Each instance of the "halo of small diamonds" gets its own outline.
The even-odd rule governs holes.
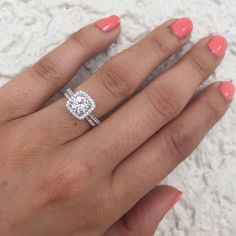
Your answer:
[[[77,91],[79,92],[75,92],[68,100],[66,104],[67,109],[68,109],[73,116],[80,120],[83,120],[88,116],[95,110],[96,106],[96,105],[94,101],[86,92],[82,91]]]

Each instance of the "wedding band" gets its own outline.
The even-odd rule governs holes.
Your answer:
[[[85,120],[93,127],[94,127],[100,124],[101,122],[93,113],[96,107],[95,101],[89,96],[86,92],[82,91],[75,92],[75,94],[69,87],[64,94],[67,99],[66,106],[67,108],[74,117],[79,120]]]

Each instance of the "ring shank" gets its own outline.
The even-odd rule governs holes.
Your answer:
[[[102,122],[96,118],[93,114],[90,114],[89,116],[85,118],[90,124],[93,128],[94,127],[100,124]]]

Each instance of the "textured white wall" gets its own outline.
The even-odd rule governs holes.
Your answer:
[[[40,57],[60,43],[70,34],[82,26],[96,19],[112,14],[118,14],[122,17],[123,27],[123,33],[117,43],[108,51],[87,64],[75,81],[88,77],[92,73],[104,62],[123,49],[136,42],[157,25],[170,18],[175,17],[187,16],[193,19],[195,27],[191,42],[178,56],[172,59],[171,64],[178,58],[195,42],[203,36],[213,33],[219,33],[225,35],[230,43],[230,47],[223,63],[207,83],[217,80],[236,80],[236,0],[131,0],[127,1],[113,0],[51,0],[45,1],[41,0],[0,0],[0,84],[7,82],[13,76],[34,62]],[[209,134],[205,140],[192,156],[169,176],[165,182],[177,186],[185,192],[181,203],[168,216],[161,224],[157,235],[178,236],[190,235],[194,236],[207,235],[232,236],[236,235],[236,186],[235,182],[236,176],[236,103],[234,102],[230,110],[221,122]]]

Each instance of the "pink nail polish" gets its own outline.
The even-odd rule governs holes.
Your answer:
[[[115,15],[111,16],[97,23],[97,27],[103,31],[104,32],[109,32],[111,31],[120,25],[120,17],[119,17]]]
[[[178,38],[182,39],[186,37],[191,33],[193,29],[193,25],[192,21],[188,18],[182,18],[178,20],[172,25],[172,29],[174,33]]]
[[[235,92],[235,87],[233,83],[231,82],[223,82],[220,86],[220,90],[222,94],[226,100],[227,101],[231,101],[233,99]]]
[[[179,201],[181,198],[183,194],[182,192],[178,192],[170,204],[167,209],[167,212],[171,210]]]
[[[208,46],[209,48],[216,56],[218,58],[222,57],[225,53],[228,46],[228,42],[227,41],[224,37],[220,36],[216,36],[209,42]]]

